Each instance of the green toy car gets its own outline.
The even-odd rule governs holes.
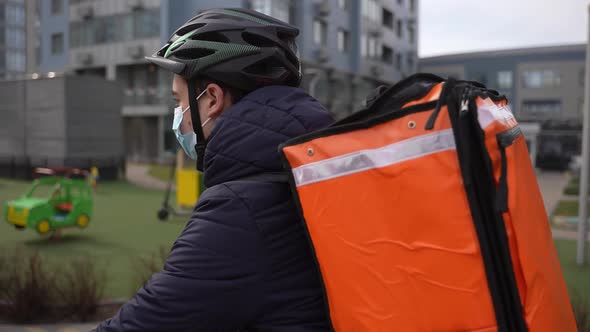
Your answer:
[[[89,224],[93,208],[93,200],[90,187],[85,177],[59,177],[53,172],[49,176],[36,179],[26,194],[5,204],[5,220],[19,229],[31,228],[43,235],[67,227],[73,227],[86,228]],[[78,169],[77,175],[82,174]],[[72,175],[71,171],[68,176]]]

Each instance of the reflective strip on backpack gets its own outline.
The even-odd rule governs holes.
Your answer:
[[[344,155],[297,167],[292,170],[297,188],[298,187],[343,176],[368,170],[390,166],[409,160],[419,158],[427,155],[450,150],[455,150],[455,142],[452,129],[448,129],[429,134],[416,137],[399,142],[376,149],[364,150],[349,154]]]
[[[509,105],[498,105],[494,103],[490,102],[486,102],[481,105],[478,105],[478,119],[481,128],[485,130],[488,126],[497,121],[501,122],[509,127],[513,127],[517,124],[514,116]]]

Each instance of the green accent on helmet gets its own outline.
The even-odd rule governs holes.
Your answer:
[[[195,30],[188,33],[187,33],[179,38],[170,45],[166,51],[165,55],[163,56],[166,58],[168,57],[171,51],[174,47],[182,42],[191,36],[197,31]]]
[[[185,44],[189,47],[200,48],[214,50],[215,53],[191,61],[187,63],[189,73],[197,73],[209,66],[226,61],[231,59],[250,55],[260,53],[262,49],[255,46],[230,43],[195,40],[191,40]],[[194,45],[188,45],[189,43]]]
[[[273,22],[264,20],[258,17],[254,16],[238,11],[230,9],[225,9],[222,11],[226,14],[242,18],[259,24],[266,25],[270,25],[275,23]]]

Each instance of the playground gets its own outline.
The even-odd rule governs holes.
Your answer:
[[[94,198],[94,209],[92,218],[87,228],[81,229],[77,227],[64,229],[59,240],[51,239],[49,235],[42,236],[32,229],[17,230],[3,220],[0,235],[1,247],[6,248],[20,247],[24,250],[38,250],[42,257],[50,261],[60,262],[79,257],[91,257],[106,272],[107,282],[105,289],[105,298],[113,299],[128,298],[139,285],[134,285],[134,272],[135,262],[159,252],[161,248],[169,249],[186,222],[186,217],[182,218],[171,216],[167,222],[158,221],[156,212],[161,206],[164,195],[163,191],[144,189],[125,182],[104,182],[99,185],[93,194]],[[5,201],[18,197],[28,190],[31,182],[0,179],[0,206],[4,205]]]

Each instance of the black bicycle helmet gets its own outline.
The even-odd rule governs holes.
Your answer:
[[[166,44],[152,56],[146,57],[148,61],[183,77],[188,81],[202,77],[206,77],[243,91],[248,92],[262,86],[279,84],[283,85],[298,86],[301,80],[301,66],[295,39],[300,32],[297,28],[279,20],[252,10],[233,8],[231,9],[213,9],[202,12],[177,29]]]
[[[185,78],[187,82],[193,129],[197,137],[195,148],[197,155],[197,169],[203,171],[207,140],[204,135],[198,110],[196,79],[210,79],[245,92],[249,92],[266,85],[282,85],[299,86],[301,79],[301,65],[295,40],[299,32],[297,28],[266,15],[254,11],[242,9],[213,9],[202,12],[177,29],[167,43],[153,55],[145,58],[150,62]]]

